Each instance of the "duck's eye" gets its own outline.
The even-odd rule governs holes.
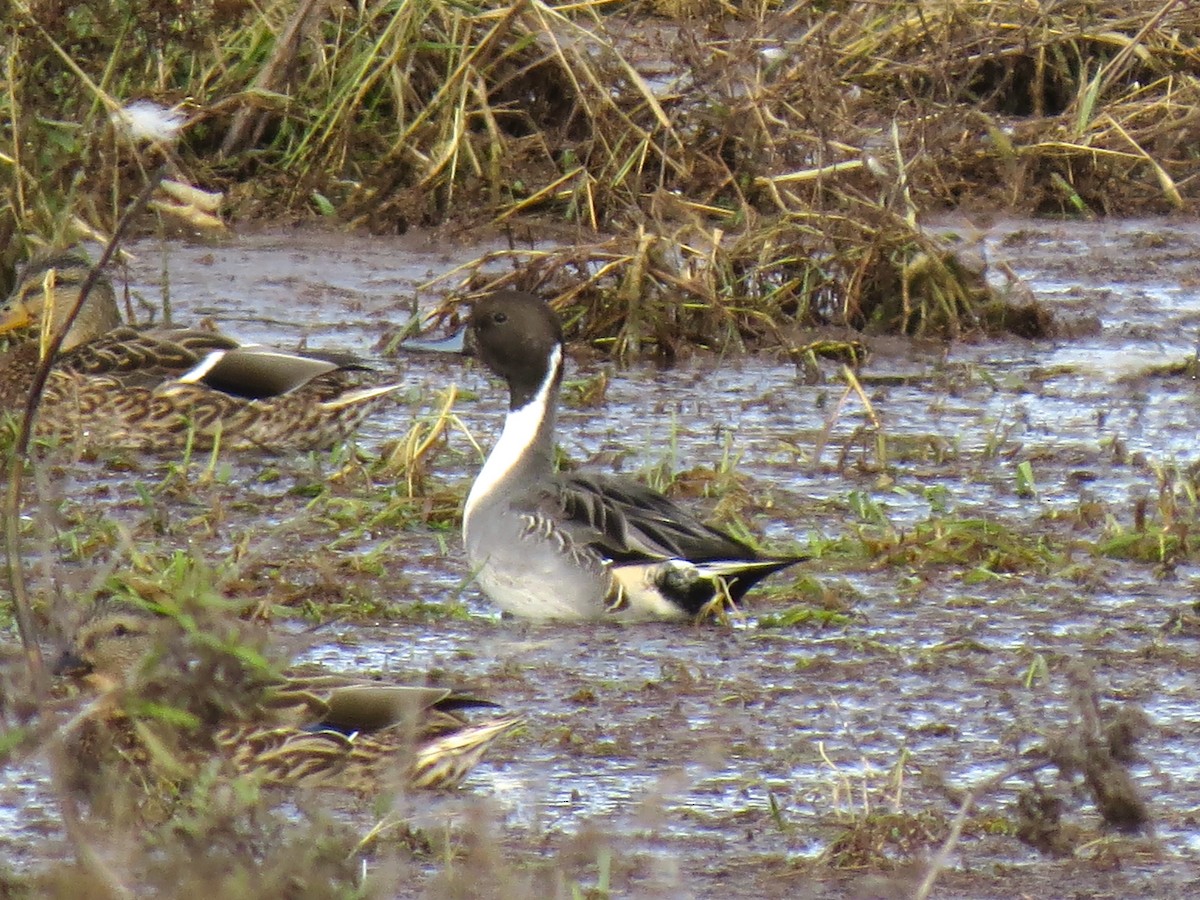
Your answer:
[[[113,627],[112,634],[116,637],[125,637],[130,633],[128,628],[123,624],[118,624]]]
[[[492,321],[497,324],[502,324],[506,322],[508,318],[506,313],[502,311],[498,311],[492,314]]]

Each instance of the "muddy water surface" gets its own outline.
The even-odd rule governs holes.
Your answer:
[[[1093,546],[1176,498],[1176,516],[1193,522],[1197,503],[1171,474],[1195,463],[1200,404],[1192,366],[1200,323],[1200,228],[1151,222],[1093,225],[1013,222],[976,232],[991,262],[1010,266],[1073,332],[1060,340],[940,344],[879,340],[861,377],[887,443],[884,460],[869,416],[829,367],[815,385],[769,351],[748,359],[695,358],[668,372],[642,365],[613,371],[602,403],[564,412],[559,441],[571,462],[631,473],[723,468],[737,476],[712,483],[769,548],[833,548],[803,574],[778,577],[730,627],[562,627],[501,620],[470,585],[454,529],[339,521],[294,488],[338,470],[338,459],[270,462],[277,475],[263,479],[260,466],[234,461],[195,509],[130,496],[160,471],[103,460],[84,467],[61,492],[136,530],[157,515],[165,541],[220,558],[238,554],[250,589],[270,595],[270,576],[304,554],[330,553],[333,582],[350,576],[378,595],[379,615],[336,621],[303,638],[298,660],[340,669],[459,681],[529,715],[528,729],[495,750],[454,803],[482,802],[507,861],[544,890],[557,883],[541,866],[586,886],[607,866],[616,893],[628,896],[906,896],[921,871],[906,862],[936,850],[963,790],[980,785],[1050,733],[1074,727],[1071,674],[1085,663],[1104,702],[1137,704],[1153,722],[1132,771],[1153,812],[1153,834],[1110,835],[1082,790],[1071,796],[1064,816],[1090,836],[1067,859],[1041,855],[1012,836],[1018,781],[1007,782],[981,796],[934,896],[1059,896],[1066,877],[1083,896],[1190,896],[1200,871],[1200,696],[1195,662],[1199,629],[1188,625],[1197,579],[1191,566],[1097,556]],[[247,235],[219,248],[138,243],[130,270],[133,295],[159,305],[164,268],[177,320],[208,316],[247,340],[355,351],[412,382],[408,395],[364,428],[358,445],[372,453],[428,412],[446,384],[464,389],[456,411],[482,444],[490,443],[505,406],[500,386],[454,359],[372,357],[390,330],[406,319],[419,285],[479,251],[424,242],[304,233]],[[857,536],[907,535],[935,521],[988,523],[1033,546],[1042,534],[1058,555],[1041,563],[901,553],[864,562],[844,552]],[[53,855],[53,809],[35,763],[0,779],[0,839],[11,860],[28,865]],[[479,458],[458,433],[430,476],[435,489],[464,491]],[[289,592],[311,585],[316,605],[334,589],[312,572]],[[399,616],[421,602],[467,615]],[[853,837],[879,853],[859,866],[846,847]],[[604,366],[577,362],[568,379],[594,377]],[[349,481],[341,493],[380,492],[379,485]],[[438,864],[416,870],[436,894]],[[781,612],[820,611],[784,628]],[[415,820],[445,813],[416,800]],[[684,494],[700,493],[703,480],[683,478]],[[207,511],[204,530],[186,524]]]

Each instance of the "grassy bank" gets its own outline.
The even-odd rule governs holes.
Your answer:
[[[210,4],[130,5],[116,0],[83,8],[42,0],[17,6],[4,75],[2,163],[14,175],[0,202],[0,233],[10,239],[0,261],[7,270],[36,243],[107,233],[158,152],[130,146],[109,123],[114,110],[137,98],[178,106],[189,120],[170,164],[177,179],[224,196],[224,216],[233,221],[317,217],[383,232],[430,226],[503,226],[512,236],[555,235],[576,247],[516,256],[522,272],[507,279],[576,302],[581,333],[622,353],[779,338],[772,330],[791,322],[919,333],[1006,329],[1036,337],[1048,324],[1016,291],[999,292],[949,246],[920,231],[920,212],[953,205],[1079,216],[1162,212],[1195,206],[1200,13],[1183,3],[1058,4],[1048,11],[1017,2],[810,6],[586,3],[556,8],[533,2],[495,8],[439,2]],[[454,289],[483,289],[497,280],[469,270]],[[167,214],[164,227],[192,230],[194,222]]]

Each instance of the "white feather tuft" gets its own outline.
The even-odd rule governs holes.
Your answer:
[[[186,123],[186,116],[177,108],[168,108],[149,100],[140,100],[129,104],[113,112],[110,117],[110,121],[135,141],[166,143],[174,143]]]

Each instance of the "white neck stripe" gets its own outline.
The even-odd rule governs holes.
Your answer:
[[[489,454],[481,471],[473,483],[465,504],[463,521],[464,537],[473,510],[480,500],[492,492],[516,466],[532,445],[547,414],[551,391],[562,367],[562,348],[556,344],[550,355],[546,375],[533,398],[523,406],[507,413],[503,429],[497,442]]]

